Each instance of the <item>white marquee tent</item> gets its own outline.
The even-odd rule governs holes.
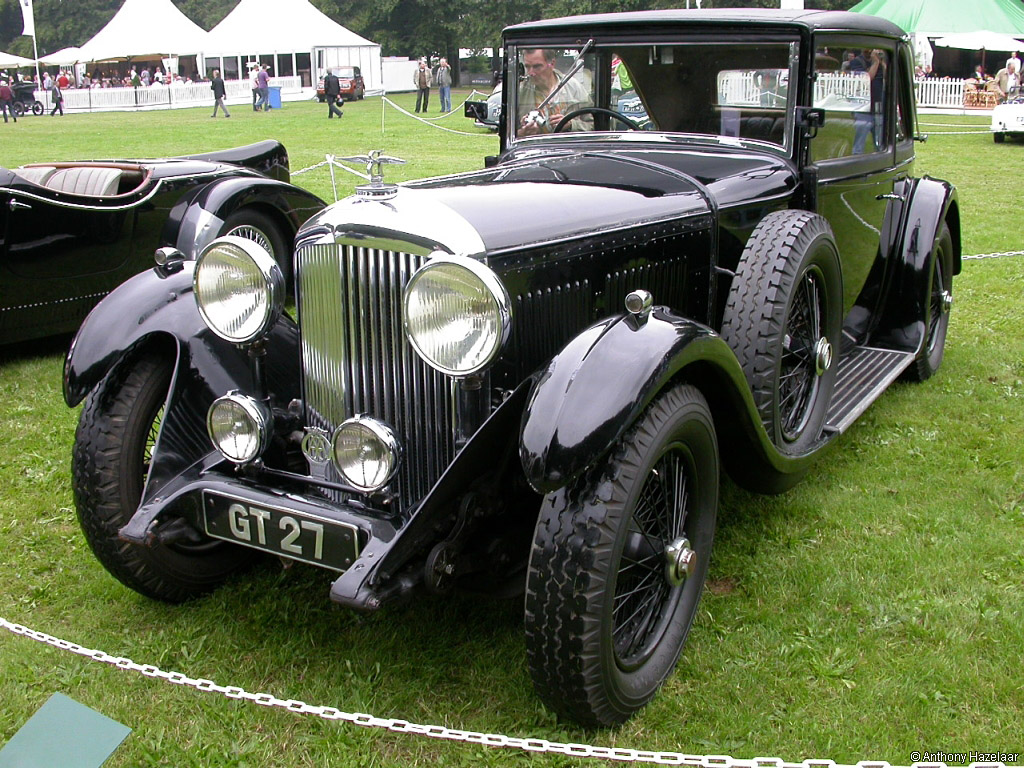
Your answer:
[[[31,59],[29,59],[12,54],[0,51],[0,69],[28,67],[35,67],[35,62]]]
[[[199,54],[204,50],[207,33],[183,14],[170,0],[126,0],[112,20],[78,50],[79,60],[85,62],[116,61],[136,58],[145,59]]]
[[[218,67],[226,79],[245,77],[247,60],[270,64],[273,76],[301,76],[303,86],[315,85],[320,74],[328,67],[351,65],[360,67],[368,91],[382,88],[380,46],[358,35],[332,20],[306,0],[240,0],[237,6],[215,27],[208,33],[203,49],[206,73]]]

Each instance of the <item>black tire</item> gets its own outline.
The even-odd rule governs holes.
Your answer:
[[[952,302],[953,248],[952,237],[948,226],[944,221],[934,243],[927,314],[924,319],[927,329],[927,338],[914,362],[906,371],[906,378],[920,383],[931,377],[940,368],[944,355],[944,349],[949,321],[949,312]]]
[[[138,507],[174,364],[170,358],[150,352],[117,367],[86,399],[76,433],[72,465],[72,484],[79,523],[95,556],[115,578],[139,593],[158,600],[180,602],[207,593],[222,583],[229,575],[254,561],[256,552],[204,537],[201,542],[185,544],[141,546],[120,540],[118,532],[130,519]]]
[[[1002,132],[993,132],[993,138],[995,143],[1004,143],[1006,136],[1006,134]]]
[[[43,104],[38,101],[34,101],[31,108],[32,112],[35,116],[39,116],[43,114],[44,110]]]
[[[767,433],[781,453],[797,455],[807,452],[820,437],[835,383],[842,317],[842,280],[837,248],[828,222],[820,216],[806,211],[784,210],[766,215],[754,230],[744,250],[726,302],[721,335],[735,352],[751,387],[753,396]]]
[[[526,648],[530,672],[539,697],[559,716],[587,726],[608,726],[622,723],[648,702],[675,667],[697,609],[708,571],[718,499],[719,463],[716,434],[707,402],[696,388],[683,384],[660,396],[645,412],[636,426],[619,441],[606,461],[568,488],[548,495],[542,505],[528,567],[525,613]],[[667,578],[668,544],[686,537],[694,557],[691,572],[681,584],[672,585]]]
[[[289,243],[279,227],[270,217],[256,209],[250,207],[241,209],[228,216],[219,235],[233,235],[246,238],[258,243],[269,252],[281,268],[289,294],[292,290],[292,261]]]
[[[11,110],[15,118],[23,117],[26,111],[25,105],[21,102],[12,102]]]

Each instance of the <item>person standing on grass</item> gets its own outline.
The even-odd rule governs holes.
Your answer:
[[[342,110],[338,109],[337,104],[341,92],[339,79],[329,68],[324,77],[324,86],[325,100],[329,107],[328,116],[331,120],[336,114],[340,119],[343,115]]]
[[[60,116],[64,116],[63,103],[63,97],[61,89],[56,80],[52,80],[51,83],[50,91],[53,101],[53,107],[50,113],[50,116],[54,116],[59,110]]]
[[[414,71],[413,80],[414,84],[417,89],[417,98],[415,112],[427,112],[430,92],[430,88],[433,84],[433,80],[431,72],[427,65],[426,59],[420,59],[418,68]]]
[[[14,109],[14,95],[6,80],[0,80],[0,109],[3,113],[4,122],[8,123],[8,112],[9,110],[15,123],[18,121]]]
[[[452,72],[446,58],[441,58],[436,73],[435,80],[439,88],[439,96],[441,103],[440,111],[443,113],[448,113],[452,111],[451,100]]]
[[[215,98],[215,102],[212,117],[217,117],[218,106],[223,111],[226,118],[230,118],[230,114],[224,102],[226,95],[225,83],[221,77],[219,69],[215,69],[212,76],[211,87]]]
[[[257,78],[259,90],[259,100],[256,106],[256,111],[269,111],[270,107],[269,100],[269,75],[267,71],[267,65],[261,65]]]
[[[252,101],[253,111],[257,111],[257,104],[259,92],[259,85],[258,81],[259,67],[254,63],[250,65],[249,76],[249,80],[252,93]]]

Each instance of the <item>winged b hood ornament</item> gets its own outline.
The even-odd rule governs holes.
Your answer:
[[[391,164],[405,164],[405,160],[383,154],[383,150],[371,150],[367,154],[347,157],[341,157],[337,159],[344,162],[364,164],[370,183],[365,185],[360,185],[355,188],[356,195],[362,199],[375,200],[385,200],[393,198],[397,193],[399,185],[392,183],[383,183],[383,166]]]

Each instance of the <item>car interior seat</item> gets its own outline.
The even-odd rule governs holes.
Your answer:
[[[15,173],[22,178],[39,185],[45,186],[50,177],[58,170],[52,166],[32,166],[30,167],[21,167],[14,169]]]
[[[122,170],[117,168],[86,166],[60,169],[50,176],[45,183],[46,187],[54,190],[78,195],[99,197],[116,195],[118,191]]]

